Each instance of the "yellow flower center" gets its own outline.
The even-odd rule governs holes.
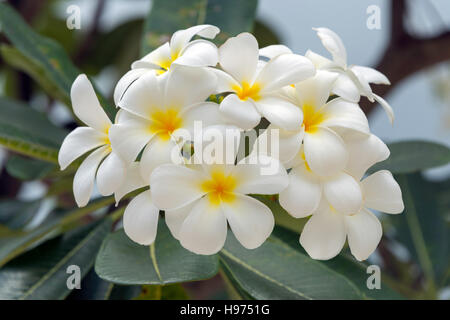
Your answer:
[[[105,146],[106,145],[107,147],[109,152],[113,151],[112,150],[111,146],[111,142],[109,138],[109,131],[111,127],[111,125],[109,125],[105,128],[104,132],[106,135],[103,141]]]
[[[158,133],[163,140],[168,140],[173,132],[178,129],[182,126],[182,119],[179,115],[178,109],[167,109],[165,110],[158,110],[153,112],[150,117],[152,123],[149,128],[152,133]]]
[[[238,97],[242,100],[246,100],[249,98],[254,99],[252,100],[256,101],[260,98],[259,94],[260,90],[261,89],[259,84],[258,83],[254,83],[254,84],[250,86],[250,84],[246,82],[242,82],[241,86],[237,85],[233,85],[232,88],[236,93]]]
[[[317,130],[317,126],[325,120],[325,113],[319,109],[314,107],[314,106],[308,104],[304,104],[302,108],[303,112],[303,123],[305,130],[305,132],[309,133],[313,133]]]
[[[179,52],[180,51],[176,52],[170,57],[168,57],[157,62],[157,64],[163,69],[161,70],[156,71],[158,75],[160,75],[164,73],[170,69],[171,65],[179,56]]]
[[[234,201],[235,197],[233,192],[236,187],[237,183],[237,179],[230,175],[226,175],[221,171],[216,171],[211,174],[211,179],[203,181],[201,184],[201,189],[206,192],[210,202],[213,205],[218,205],[222,202],[230,203]]]

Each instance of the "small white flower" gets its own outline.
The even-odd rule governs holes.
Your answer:
[[[289,87],[284,92],[303,114],[303,122],[294,130],[284,130],[271,124],[263,134],[259,136],[255,146],[263,144],[270,145],[270,134],[272,129],[279,130],[279,159],[284,163],[288,163],[298,154],[303,142],[304,156],[311,170],[317,175],[325,177],[332,176],[343,170],[348,160],[348,152],[344,141],[341,136],[351,134],[367,135],[370,133],[367,118],[357,104],[341,98],[337,98],[327,102],[332,87],[338,75],[324,70],[318,70],[315,76],[295,84],[295,88]]]
[[[95,178],[97,178],[97,185],[100,193],[105,196],[110,195],[121,185],[126,173],[125,164],[115,151],[112,150],[109,138],[109,131],[112,124],[110,120],[99,103],[94,90],[86,75],[82,74],[77,77],[72,85],[71,92],[71,97],[74,113],[88,127],[80,127],[75,129],[65,138],[59,151],[58,160],[62,171],[75,160],[87,152],[91,150],[95,149],[82,163],[76,172],[73,183],[73,190],[76,201],[79,207],[85,206],[88,202],[92,193]]]
[[[329,29],[325,28],[316,28],[317,34],[325,48],[331,53],[333,59],[332,61],[309,50],[304,55],[313,62],[316,68],[336,72],[340,75],[334,85],[332,91],[341,97],[353,102],[358,102],[361,95],[366,96],[372,103],[375,99],[381,105],[387,114],[391,123],[394,121],[394,114],[392,108],[384,99],[372,92],[370,83],[390,85],[388,78],[380,72],[372,68],[355,65],[347,66],[347,55],[345,47],[341,39],[336,33]]]
[[[271,210],[262,203],[246,194],[276,194],[287,186],[288,180],[286,171],[279,161],[266,156],[251,159],[245,158],[236,165],[232,164],[190,165],[186,166],[170,164],[164,164],[154,170],[150,180],[153,200],[157,207],[165,211],[166,222],[174,237],[178,239],[185,248],[198,254],[213,254],[219,251],[224,245],[227,233],[227,222],[236,237],[245,248],[252,249],[261,245],[271,233],[274,225],[274,220]],[[261,170],[268,165],[278,168],[272,175],[262,175]],[[226,149],[236,151],[233,146]]]
[[[220,110],[226,117],[232,123],[243,129],[250,129],[256,126],[263,116],[271,122],[282,128],[292,130],[299,126],[302,120],[301,110],[285,99],[278,95],[278,91],[283,87],[300,81],[314,75],[315,71],[313,64],[303,56],[288,53],[277,55],[267,63],[259,60],[258,43],[254,36],[248,33],[242,33],[237,36],[228,39],[219,49],[219,58],[220,66],[224,71],[213,69],[218,77],[218,85],[217,92],[232,92],[220,103]]]
[[[382,228],[378,219],[369,209],[394,214],[401,213],[404,208],[400,187],[389,171],[383,170],[375,173],[364,179],[360,183],[363,199],[362,208],[355,214],[342,214],[323,198],[320,204],[306,224],[300,236],[300,243],[312,258],[322,260],[331,259],[340,252],[347,238],[351,252],[357,260],[366,260],[376,248],[382,236]],[[386,159],[389,154],[386,145],[373,135],[364,139],[354,139],[348,142],[351,160],[345,171],[359,181],[366,170],[376,162]]]
[[[162,74],[170,69],[173,64],[198,67],[215,66],[218,61],[217,47],[212,42],[201,39],[190,41],[194,36],[198,35],[205,38],[212,39],[220,32],[219,28],[211,25],[198,25],[174,33],[170,41],[165,43],[139,60],[134,62],[131,67],[132,69],[123,76],[117,84],[114,93],[114,100],[117,106],[120,100],[127,89],[134,81],[147,72]]]
[[[180,66],[176,66],[162,76],[157,76],[151,73],[146,74],[140,78],[127,90],[119,104],[122,110],[118,117],[117,123],[111,127],[110,132],[111,141],[114,147],[128,163],[134,162],[142,150],[140,165],[142,177],[148,181],[152,170],[160,164],[176,161],[173,157],[173,150],[178,149],[176,131],[183,129],[192,133],[195,121],[202,121],[203,126],[220,123],[223,121],[216,103],[205,102],[206,98],[214,91],[216,84],[216,76],[205,68],[196,68]]]

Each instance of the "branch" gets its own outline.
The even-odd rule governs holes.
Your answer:
[[[431,38],[418,38],[410,35],[404,30],[403,19],[406,8],[404,0],[392,1],[391,36],[390,42],[383,55],[375,67],[379,71],[386,75],[391,82],[391,86],[373,85],[374,92],[381,96],[386,96],[400,81],[417,72],[450,59],[450,30]],[[359,103],[364,112],[368,114],[375,108],[376,104],[370,102],[365,98]]]

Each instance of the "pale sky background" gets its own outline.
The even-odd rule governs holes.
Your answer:
[[[349,64],[373,66],[379,58],[387,44],[389,38],[390,0],[259,0],[257,18],[267,24],[280,36],[282,43],[287,45],[296,53],[304,54],[308,48],[324,55],[329,54],[324,50],[312,27],[327,27],[338,33],[342,38],[347,49]],[[418,73],[399,84],[386,98],[395,110],[396,119],[392,127],[382,109],[379,105],[369,118],[372,131],[386,142],[390,142],[409,139],[419,139],[435,141],[450,146],[450,101],[444,102],[435,95],[433,84],[437,72],[449,72],[450,66],[446,64]],[[450,0],[412,0],[410,14],[407,21],[408,30],[422,36],[429,36],[443,29],[450,29]],[[110,29],[130,19],[143,16],[151,6],[150,1],[138,0],[107,0],[107,11],[102,15],[101,28]],[[62,15],[66,15],[65,10],[69,4],[78,4],[81,8],[83,29],[88,26],[93,14],[96,1],[86,0],[72,0],[61,3],[58,10]],[[381,10],[381,30],[369,30],[366,26],[368,15],[366,11],[369,5],[378,5]],[[102,88],[106,91],[112,90],[113,83],[110,71],[105,71],[98,79]],[[443,173],[450,174],[450,166],[431,171],[432,176],[439,176]]]

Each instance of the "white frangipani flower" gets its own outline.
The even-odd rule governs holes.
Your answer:
[[[303,56],[292,54],[279,54],[268,62],[259,61],[258,43],[254,36],[248,33],[242,33],[237,36],[228,39],[219,49],[219,64],[224,71],[213,69],[218,77],[218,85],[217,92],[232,92],[220,103],[220,110],[231,123],[243,129],[253,129],[260,121],[262,116],[278,126],[290,130],[296,129],[302,120],[302,112],[290,102],[278,95],[278,91],[283,87],[300,81],[314,75],[315,71],[313,64]]]
[[[292,160],[290,166],[292,169],[289,173],[289,184],[287,188],[280,192],[279,197],[280,204],[288,213],[297,218],[302,218],[311,215],[318,207],[323,198],[340,213],[345,214],[356,214],[360,209],[363,201],[361,189],[357,180],[346,172],[342,171],[330,176],[322,177],[314,173],[310,168],[305,158],[303,148],[302,148],[297,156]]]
[[[64,139],[58,155],[58,161],[62,171],[76,159],[91,150],[95,149],[81,164],[75,175],[73,183],[73,190],[76,202],[79,207],[85,206],[88,202],[92,193],[95,179],[97,177],[97,186],[100,193],[105,196],[110,195],[120,186],[126,174],[126,169],[123,161],[119,156],[111,147],[109,136],[109,131],[112,124],[99,102],[92,86],[86,75],[82,74],[77,77],[72,85],[71,92],[71,97],[73,109],[76,116],[88,126],[84,127],[79,127],[74,130]]]
[[[214,66],[218,63],[218,55],[217,48],[212,42],[201,39],[191,41],[192,38],[197,35],[205,38],[212,39],[220,32],[219,28],[211,25],[197,25],[174,33],[170,41],[165,43],[139,60],[134,62],[131,67],[132,69],[123,76],[119,81],[116,86],[114,94],[114,100],[117,106],[120,100],[127,89],[134,81],[147,72],[161,74],[169,70],[173,63],[174,64],[197,67]]]
[[[289,88],[284,92],[303,113],[303,122],[293,130],[288,131],[271,124],[263,134],[259,136],[255,145],[262,144],[270,145],[269,136],[272,130],[279,130],[279,160],[286,164],[298,154],[303,142],[304,156],[311,170],[317,175],[324,177],[333,176],[344,169],[348,160],[348,152],[344,141],[341,136],[350,134],[369,135],[368,120],[358,105],[340,98],[336,98],[328,102],[331,89],[338,75],[324,70],[318,70],[315,76],[295,84],[295,88]]]
[[[319,206],[305,225],[300,237],[300,243],[312,258],[322,260],[331,259],[340,252],[347,238],[351,252],[357,260],[366,260],[376,248],[382,236],[382,229],[381,224],[377,218],[369,209],[373,209],[379,211],[392,214],[402,213],[404,207],[400,187],[389,171],[383,170],[375,173],[364,179],[360,183],[363,199],[362,208],[355,214],[346,215],[339,212],[328,202],[323,198]],[[350,161],[345,171],[359,181],[366,170],[374,164],[387,158],[389,154],[387,147],[375,136],[371,136],[363,139],[355,138],[347,142],[350,153]]]
[[[221,123],[222,120],[217,103],[205,102],[206,98],[214,91],[216,84],[216,78],[214,74],[205,68],[196,68],[180,66],[175,66],[167,73],[161,76],[157,76],[151,73],[146,74],[137,80],[125,93],[119,105],[126,112],[118,116],[118,123],[113,125],[110,130],[111,143],[127,163],[134,162],[143,149],[140,161],[140,166],[142,177],[148,181],[152,170],[159,164],[182,160],[173,159],[173,150],[178,149],[176,132],[183,129],[189,132],[193,131],[194,121],[201,121],[203,126]]]
[[[313,52],[308,50],[305,56],[313,62],[316,68],[336,72],[340,74],[333,87],[332,92],[347,100],[354,102],[358,102],[361,95],[366,96],[372,103],[375,99],[381,105],[387,114],[391,123],[394,121],[394,114],[392,108],[384,99],[372,92],[370,83],[379,84],[390,85],[388,78],[380,72],[372,68],[355,65],[347,65],[347,53],[344,45],[341,39],[336,33],[329,29],[325,28],[316,28],[317,34],[325,48],[331,53],[333,60],[330,60]]]
[[[283,166],[276,159],[265,156],[250,158],[245,158],[236,164],[220,164],[184,165],[165,164],[160,166],[153,171],[150,180],[153,200],[157,207],[165,211],[166,222],[174,237],[178,239],[185,248],[198,254],[213,254],[217,252],[223,247],[227,234],[227,222],[236,237],[245,248],[252,249],[261,245],[271,233],[274,225],[274,218],[270,209],[262,203],[246,194],[276,194],[285,188],[288,183],[287,173]],[[265,165],[277,169],[269,175],[263,175]],[[225,149],[236,152],[237,148],[232,146]]]

